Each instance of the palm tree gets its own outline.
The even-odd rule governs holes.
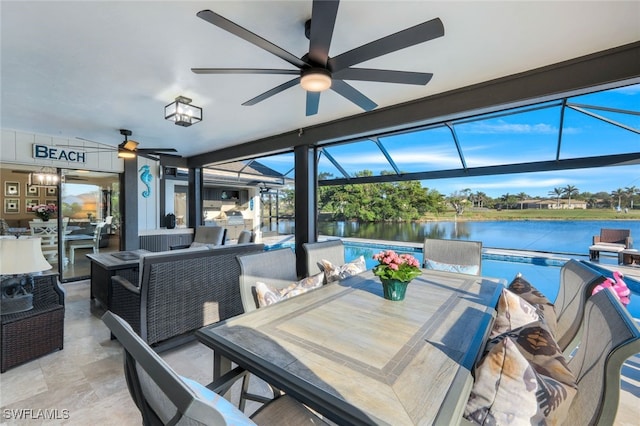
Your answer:
[[[577,195],[579,192],[577,188],[575,186],[571,185],[567,185],[566,187],[562,189],[563,193],[564,194],[568,195],[568,207],[571,208],[571,199],[572,195]]]
[[[521,192],[518,194],[517,193],[517,197],[520,201],[520,209],[523,210],[523,203],[528,197],[527,193]]]
[[[500,197],[505,203],[506,204],[506,208],[509,209],[509,203],[511,197],[512,197],[508,192]]]
[[[479,191],[475,193],[475,197],[478,202],[478,207],[481,208],[483,207],[483,203],[485,198],[486,198],[486,194],[483,192],[479,192]]]
[[[632,187],[625,187],[625,191],[627,196],[629,197],[630,203],[630,209],[633,210],[633,202],[634,196],[638,194],[639,190],[634,186],[630,186]]]
[[[557,201],[556,207],[559,208],[559,201],[564,192],[563,189],[563,188],[556,187],[551,191],[549,191],[548,195],[553,196],[555,196]]]
[[[626,195],[626,193],[622,188],[618,188],[617,190],[611,192],[611,196],[618,199],[617,209],[620,210],[621,206],[621,202],[622,198]]]

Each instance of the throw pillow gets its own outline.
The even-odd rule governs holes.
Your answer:
[[[465,408],[464,417],[474,423],[484,425],[507,424],[562,424],[566,419],[569,407],[577,391],[575,385],[571,386],[538,372],[523,355],[515,342],[507,336],[491,348],[488,354],[481,360],[476,369],[475,380],[470,396]]]
[[[509,290],[503,289],[496,308],[496,316],[490,338],[493,338],[501,334],[540,319],[534,306],[527,302],[522,298]]]
[[[259,307],[268,306],[289,298],[291,298],[304,293],[308,291],[322,286],[324,278],[324,273],[319,273],[313,276],[305,278],[286,287],[278,289],[262,282],[256,282],[256,291]]]
[[[547,297],[532,285],[528,280],[524,278],[522,274],[518,273],[507,288],[524,299],[536,308],[539,315],[547,324],[553,336],[557,337],[557,318],[554,306]]]
[[[350,262],[340,266],[334,265],[329,261],[325,259],[320,260],[322,267],[327,284],[328,283],[346,278],[353,275],[356,275],[366,270],[366,263],[363,255]]]
[[[537,321],[504,333],[488,341],[485,347],[485,353],[490,352],[492,348],[506,338],[510,338],[517,346],[521,353],[532,365],[537,372],[571,386],[575,386],[575,378],[569,368],[562,351],[558,345],[546,322],[542,321]]]
[[[478,275],[480,269],[479,265],[463,265],[451,264],[440,262],[435,261],[427,258],[424,262],[425,268],[435,270],[450,272],[460,273],[472,275]]]

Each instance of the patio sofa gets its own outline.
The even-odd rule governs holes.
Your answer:
[[[149,253],[140,257],[138,284],[131,282],[122,276],[113,276],[111,282],[112,296],[111,311],[126,320],[144,341],[159,351],[173,347],[193,339],[192,332],[204,326],[243,313],[239,287],[240,268],[235,256],[264,250],[264,244],[249,243],[226,246],[205,247]]]
[[[600,252],[608,252],[619,253],[626,249],[631,249],[633,241],[629,229],[612,229],[602,228],[599,235],[593,236],[592,244],[589,248],[589,252],[590,260],[598,260]]]

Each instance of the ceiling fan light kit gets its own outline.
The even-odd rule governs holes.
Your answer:
[[[330,88],[332,83],[330,71],[320,68],[312,68],[307,70],[302,71],[301,77],[300,84],[302,88],[308,91],[315,92],[321,92],[326,90]]]
[[[175,101],[165,106],[165,119],[173,122],[177,125],[184,127],[188,127],[202,120],[202,108],[196,106],[191,104],[192,100],[189,98],[182,96],[177,96]]]
[[[352,67],[372,59],[444,36],[444,25],[438,17],[363,45],[333,57],[328,57],[340,0],[313,0],[311,19],[305,22],[304,34],[309,40],[309,51],[301,57],[294,55],[269,41],[210,10],[202,10],[196,14],[199,18],[252,44],[280,58],[298,69],[230,68],[191,68],[192,72],[199,74],[268,74],[297,75],[295,78],[279,85],[241,104],[251,106],[263,101],[299,83],[307,92],[306,107],[306,116],[317,115],[321,92],[330,89],[367,112],[375,109],[378,105],[344,80],[366,81],[401,84],[426,85],[432,77],[431,73],[362,68]]]

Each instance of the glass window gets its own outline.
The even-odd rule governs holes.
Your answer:
[[[502,115],[460,123],[454,125],[468,168],[529,162],[555,160],[559,132],[560,114],[561,110],[560,106],[546,108],[526,111],[516,114]]]
[[[455,144],[451,130],[444,125],[434,128],[380,138],[381,143],[389,153],[401,172],[407,173],[448,169],[461,168],[462,163]]]

